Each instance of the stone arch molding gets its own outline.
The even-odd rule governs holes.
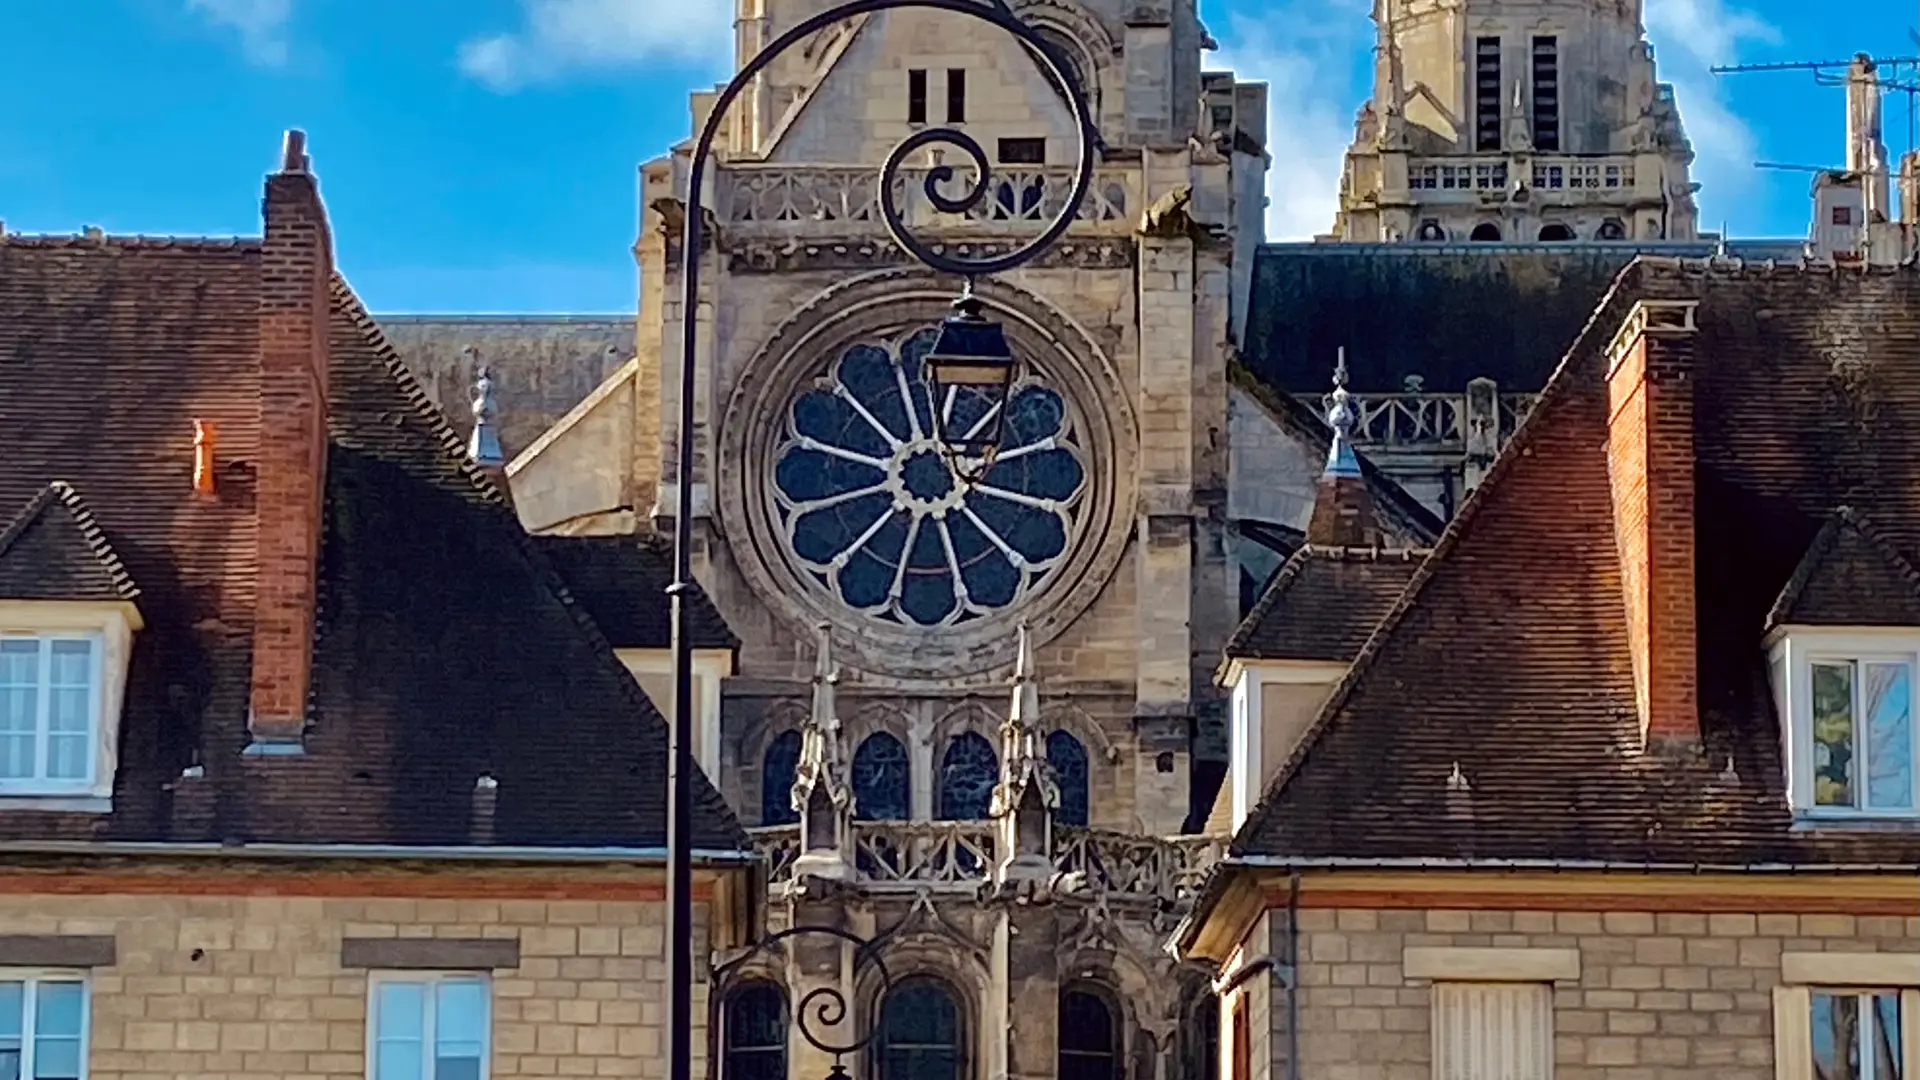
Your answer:
[[[719,471],[719,529],[746,581],[792,634],[804,637],[826,622],[836,650],[867,684],[909,689],[954,688],[1015,660],[1017,626],[1024,621],[1040,644],[1052,639],[1084,613],[1115,573],[1130,538],[1129,519],[1137,498],[1137,424],[1124,382],[1112,360],[1073,318],[1028,290],[997,280],[980,281],[974,288],[1036,379],[1059,394],[1083,445],[1086,480],[1079,515],[1056,566],[1034,591],[1005,608],[958,625],[924,628],[880,621],[852,609],[797,567],[784,541],[773,498],[773,471],[786,411],[797,394],[817,384],[844,350],[857,343],[940,320],[958,292],[951,281],[921,268],[893,268],[861,276],[827,289],[789,317],[740,371],[721,418],[718,460],[735,464]]]

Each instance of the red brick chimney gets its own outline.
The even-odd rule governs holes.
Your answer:
[[[1609,433],[1607,449],[1615,534],[1621,565],[1637,704],[1645,745],[1698,743],[1699,737],[1695,569],[1695,477],[1693,389],[1696,301],[1646,301],[1635,305],[1608,349]]]
[[[258,573],[249,724],[252,754],[301,753],[310,680],[327,445],[326,427],[332,251],[329,226],[306,151],[303,131],[287,131],[281,168],[267,178],[264,201],[264,237],[259,295],[260,379],[260,443],[257,492]]]

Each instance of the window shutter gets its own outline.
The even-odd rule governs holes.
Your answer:
[[[1438,983],[1433,985],[1434,1080],[1551,1080],[1554,1052],[1551,985],[1512,983]]]
[[[1810,990],[1804,986],[1782,986],[1774,990],[1774,1043],[1776,1080],[1804,1080],[1812,1065],[1810,1038]]]

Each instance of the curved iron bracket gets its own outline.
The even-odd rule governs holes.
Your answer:
[[[830,1042],[815,1032],[813,1025],[817,1023],[827,1028],[837,1027],[849,1017],[851,1007],[844,993],[835,986],[819,986],[808,992],[793,1008],[801,1035],[812,1047],[835,1056],[835,1074],[841,1073],[839,1058],[865,1050],[874,1040],[874,1032],[847,1043]],[[869,960],[878,971],[881,982],[880,995],[883,999],[892,983],[891,974],[875,949],[878,943],[836,927],[801,925],[785,929],[765,937],[746,952],[714,969],[711,981],[717,995],[722,991],[729,975],[748,961],[790,938],[812,935],[835,937],[856,947],[856,961]]]

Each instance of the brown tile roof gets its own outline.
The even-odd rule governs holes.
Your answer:
[[[1851,506],[1906,564],[1920,546],[1920,273],[1647,259],[1624,272],[1526,422],[1373,637],[1235,840],[1235,851],[1288,857],[1538,859],[1705,865],[1913,863],[1920,860],[1920,830],[1795,826],[1786,801],[1779,735],[1762,644],[1768,614],[1837,509]],[[1677,758],[1642,750],[1607,467],[1608,402],[1605,347],[1637,300],[1698,299],[1694,404],[1701,753]],[[1824,615],[1857,620],[1885,617],[1884,600],[1834,598]],[[1836,555],[1866,550],[1837,536]],[[1820,570],[1809,584],[1848,579]]]
[[[1412,579],[1427,551],[1414,549],[1392,551],[1308,546],[1303,546],[1276,575],[1260,601],[1242,622],[1224,650],[1229,658],[1351,662]]]
[[[651,534],[626,535],[577,537],[544,535],[533,538],[536,546],[564,579],[573,598],[581,604],[614,647],[665,650],[671,647],[670,609],[664,597],[673,579],[671,542]],[[740,643],[703,590],[695,590],[689,612],[694,648],[732,650]]]
[[[111,814],[0,810],[0,838],[467,844],[477,778],[497,778],[494,843],[655,847],[665,840],[665,724],[494,490],[467,464],[457,439],[342,281],[332,289],[328,473],[307,752],[301,757],[245,758],[255,563],[254,492],[258,451],[260,243],[11,238],[0,241],[0,396],[0,506],[20,507],[61,477],[82,493],[134,582],[146,627],[135,636]],[[695,838],[702,848],[742,848],[745,833],[705,777],[699,778]],[[192,421],[211,420],[219,430],[215,497],[193,494]]]
[[[1892,544],[1851,508],[1842,506],[1831,514],[1769,611],[1767,629],[1789,625],[1920,626],[1920,575]]]
[[[79,494],[68,484],[58,481],[47,486],[0,530],[0,600],[133,600],[139,592],[111,544],[107,541]]]

